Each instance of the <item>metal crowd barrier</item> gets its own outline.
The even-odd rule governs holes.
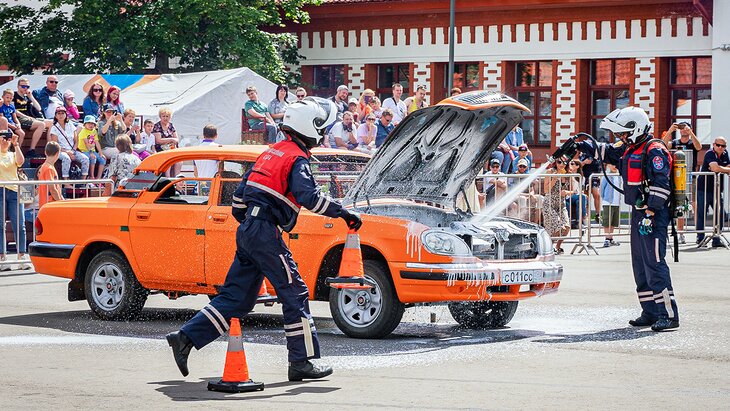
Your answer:
[[[575,243],[571,253],[596,251],[585,235],[586,218],[590,217],[590,210],[586,203],[591,203],[582,190],[585,180],[581,174],[540,174],[536,176],[532,174],[496,174],[486,173],[477,176],[477,188],[482,195],[480,209],[488,212],[492,204],[499,203],[507,197],[515,197],[501,210],[495,210],[500,215],[528,221],[545,226],[543,210],[546,196],[545,186],[546,179],[557,179],[561,186],[559,200],[568,217],[568,228],[565,233],[550,233],[555,242]],[[513,187],[519,186],[523,179],[537,177],[517,195],[512,191]],[[495,178],[507,182],[507,188],[499,188],[490,181]]]
[[[592,243],[598,238],[601,243],[608,234],[614,239],[629,241],[631,230],[631,207],[623,203],[623,195],[619,193],[619,213],[618,222],[606,221],[609,216],[600,209],[596,211],[590,187],[584,193],[585,177],[577,174],[540,174],[525,191],[519,194],[499,215],[530,221],[544,226],[542,213],[545,195],[544,182],[546,178],[559,178],[571,194],[563,196],[569,199],[566,208],[572,225],[569,232],[564,235],[551,235],[554,241],[562,240],[567,243],[574,243],[571,254],[584,252],[588,255],[592,251],[597,255],[598,251]],[[726,199],[730,184],[730,175],[707,172],[690,172],[688,176],[688,201],[690,206],[684,217],[678,219],[677,234],[705,234],[705,238],[699,246],[704,246],[714,238],[719,239],[726,248],[730,248],[730,242],[725,235],[730,232],[730,202]],[[483,198],[482,210],[510,194],[510,189],[518,184],[521,179],[527,178],[531,174],[505,174],[493,175],[488,173],[477,175],[477,187]],[[493,177],[507,181],[507,189],[495,189],[490,182]],[[599,191],[605,177],[602,172],[591,176],[599,179]],[[703,203],[698,204],[700,193],[705,197],[704,210],[697,210]],[[594,223],[593,213],[598,213],[601,217],[601,223]],[[619,174],[607,173],[608,177],[616,177],[620,183],[621,179]],[[717,176],[713,185],[707,180],[708,176]],[[698,228],[697,222],[700,217],[706,223]],[[605,225],[612,227],[612,232],[608,233]],[[671,247],[672,241],[667,244]]]
[[[2,203],[2,216],[4,224],[5,241],[2,242],[2,254],[7,256],[6,261],[0,261],[0,269],[4,269],[9,266],[18,264],[22,266],[31,263],[27,253],[20,253],[21,248],[27,250],[27,245],[34,241],[36,236],[34,223],[38,213],[39,195],[38,186],[61,185],[61,192],[65,199],[85,197],[98,197],[110,194],[113,186],[113,181],[109,179],[87,180],[65,180],[43,181],[38,180],[18,181],[0,181],[0,187]],[[17,200],[13,210],[16,218],[12,219],[12,200],[8,198],[9,186],[17,186]],[[25,231],[25,247],[19,243],[19,234]],[[14,254],[14,259],[10,258]],[[21,230],[21,221],[23,222]]]

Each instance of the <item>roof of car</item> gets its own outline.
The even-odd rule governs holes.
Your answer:
[[[253,161],[269,147],[268,145],[208,145],[206,146],[198,146],[186,147],[170,150],[160,152],[146,158],[137,168],[138,171],[160,171],[165,170],[175,163],[183,161],[198,160],[230,160]],[[327,148],[315,148],[311,150],[313,156],[322,156],[326,155],[339,156],[351,156],[356,157],[369,158],[370,155],[358,152]]]

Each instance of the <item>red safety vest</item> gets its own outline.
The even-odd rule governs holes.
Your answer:
[[[654,141],[650,145],[646,151],[646,158],[642,158],[644,152],[644,148],[647,142],[641,144],[627,149],[625,156],[627,159],[627,181],[629,185],[639,185],[642,181],[646,179],[644,172],[646,166],[645,162],[654,160],[653,156],[648,155],[649,151],[657,148],[661,150],[666,154],[669,161],[669,168],[671,171],[672,163],[672,158],[664,144]]]
[[[270,194],[276,198],[284,202],[289,206],[298,211],[301,207],[291,193],[288,186],[289,175],[294,163],[298,157],[303,157],[309,159],[310,153],[304,150],[289,138],[273,145],[258,157],[248,178],[247,185],[257,188]]]

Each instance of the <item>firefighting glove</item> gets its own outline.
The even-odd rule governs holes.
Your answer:
[[[653,232],[653,226],[654,222],[653,220],[653,216],[646,214],[644,218],[639,222],[639,231],[640,235],[644,236],[649,235]]]
[[[362,222],[360,218],[359,213],[353,211],[345,210],[347,209],[342,209],[340,217],[345,221],[347,225],[350,229],[354,229],[355,231],[359,230],[362,225]]]

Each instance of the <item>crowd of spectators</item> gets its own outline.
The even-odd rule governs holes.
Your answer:
[[[137,163],[153,153],[176,148],[180,141],[172,121],[172,112],[166,108],[159,109],[159,121],[146,120],[141,126],[133,109],[125,109],[120,88],[113,85],[106,90],[104,84],[96,82],[90,86],[79,111],[74,93],[69,90],[61,93],[57,76],[50,75],[42,87],[33,90],[27,78],[17,80],[17,90],[3,90],[0,108],[0,130],[10,130],[17,145],[9,142],[7,148],[21,147],[26,135],[30,135],[30,146],[24,157],[37,157],[37,145],[47,130],[49,143],[44,151],[45,157],[59,160],[61,179],[99,179],[108,175],[119,181],[129,174]],[[549,176],[525,189],[506,212],[542,224],[552,236],[560,239],[572,228],[590,225],[589,221],[604,227],[605,247],[619,245],[612,235],[620,220],[620,195],[602,175],[600,163],[589,150],[574,158],[557,161],[547,172]],[[396,126],[409,114],[426,106],[426,86],[418,85],[412,96],[404,96],[402,84],[393,83],[391,96],[381,100],[372,89],[365,89],[358,98],[351,96],[347,85],[340,85],[329,99],[337,106],[338,120],[328,131],[322,146],[373,154],[383,145]],[[506,174],[529,174],[534,166],[532,152],[526,143],[522,129],[517,125],[491,154],[486,172],[483,196],[487,202],[496,200],[518,182],[520,178],[506,178]],[[702,145],[688,122],[676,122],[660,135],[670,149],[681,149],[691,151],[689,171],[709,171],[730,174],[725,138],[718,137],[704,156],[704,161],[698,161]],[[290,104],[288,87],[280,84],[268,104],[260,100],[257,89],[252,85],[246,89],[245,115],[249,129],[263,132],[267,143],[273,143],[285,138],[278,128]],[[709,178],[697,180],[699,194],[693,205],[697,215],[702,216],[715,204],[709,188],[715,183]],[[294,93],[298,102],[307,96],[307,90],[298,86]],[[61,194],[46,188],[46,196],[55,200]],[[172,176],[179,175],[181,164],[176,164],[168,173]],[[696,229],[703,230],[705,218],[698,218]],[[580,186],[579,179],[559,174],[582,175],[584,184]],[[526,213],[520,210],[525,203],[534,209]],[[449,96],[456,96],[462,91],[454,87]],[[679,219],[679,230],[685,229],[686,221]],[[618,186],[621,180],[616,177],[608,177]],[[555,250],[562,251],[558,240]],[[698,234],[698,243],[704,235]],[[208,135],[204,141],[212,141]]]

